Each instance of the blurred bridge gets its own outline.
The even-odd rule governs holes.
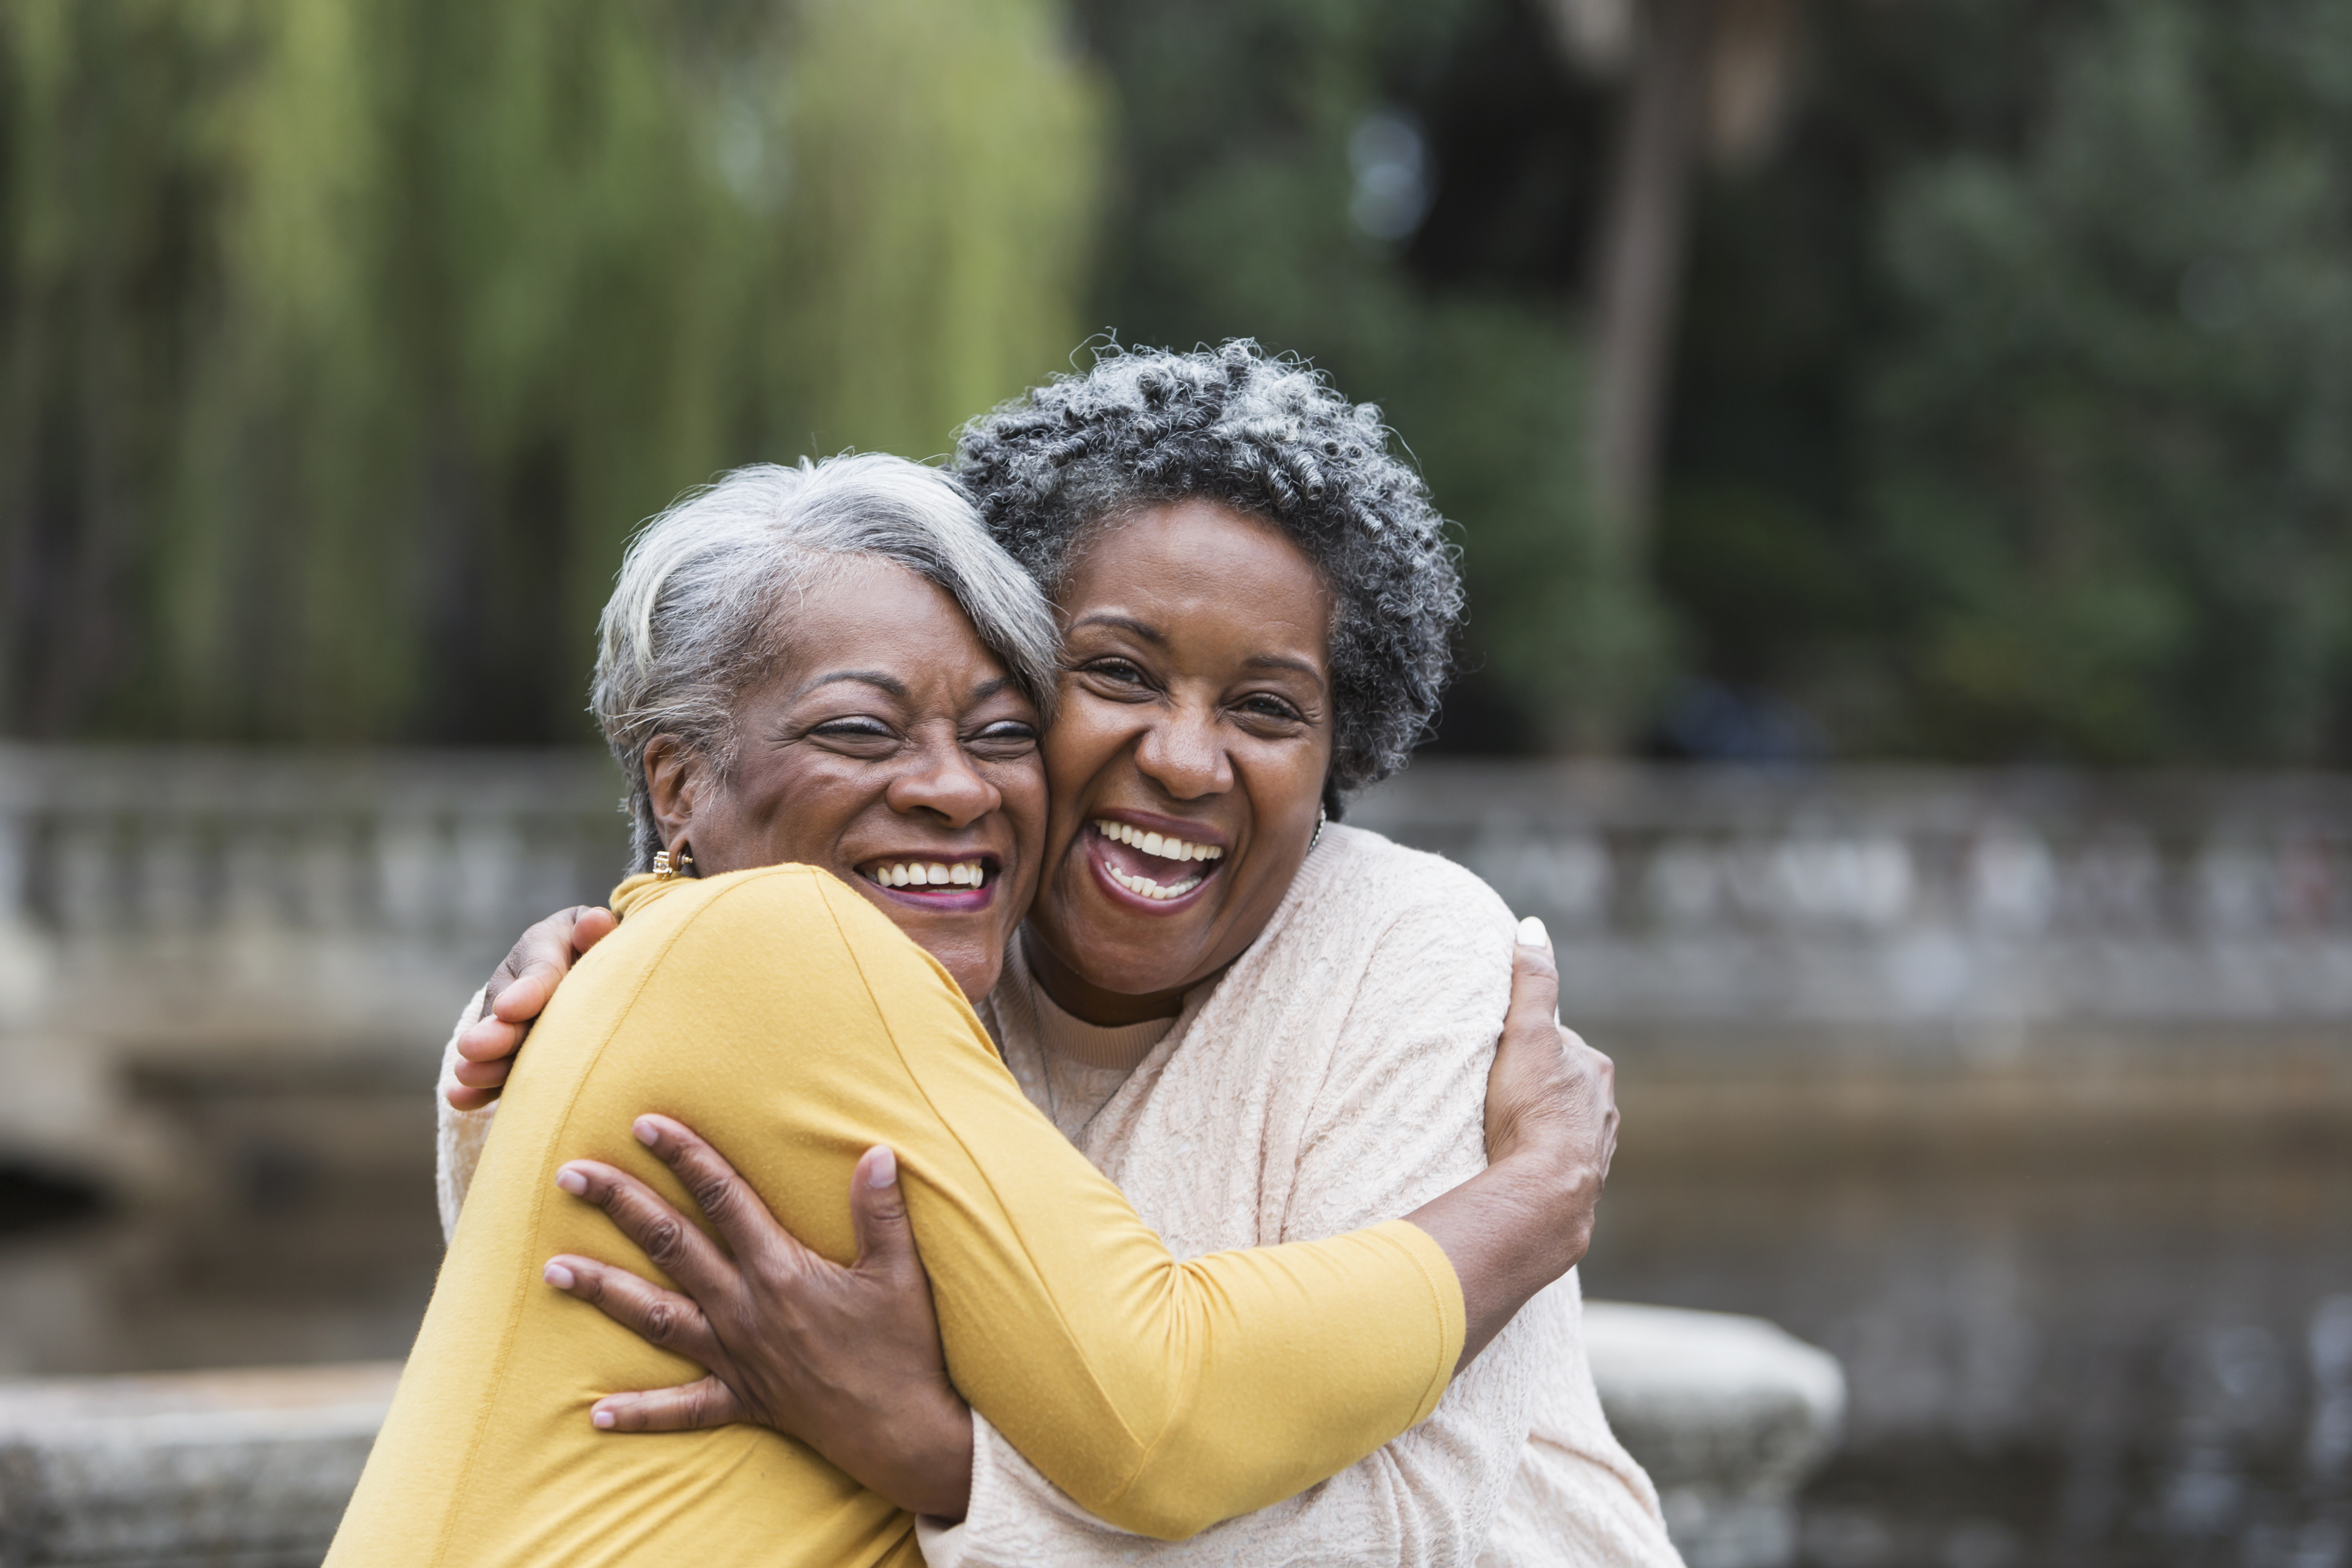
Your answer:
[[[1895,769],[1743,770],[1428,760],[1360,803],[1352,819],[1470,865],[1521,911],[1545,915],[1559,942],[1566,1016],[1607,1043],[1638,1042],[1661,1064],[1681,1049],[1768,1058],[2027,1059],[2037,1041],[2129,1037],[2143,1065],[2155,1039],[2340,1038],[2352,1013],[2352,784],[2327,777],[2133,777]],[[240,1081],[376,1083],[406,1094],[424,1082],[448,1016],[523,923],[561,904],[601,900],[621,867],[620,784],[607,760],[588,752],[324,753],[0,746],[0,1154],[110,1146],[104,1163],[145,1165],[119,1110],[126,1080],[191,1093]]]

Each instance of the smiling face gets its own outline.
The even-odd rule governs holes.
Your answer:
[[[974,1000],[993,987],[1009,936],[1033,893],[1046,807],[1036,711],[948,594],[906,569],[874,559],[849,559],[830,571],[791,610],[790,654],[736,706],[737,754],[724,775],[660,736],[646,752],[650,795],[665,847],[689,846],[699,875],[794,862],[821,867],[858,889],[944,964]]]
[[[1154,507],[1103,529],[1082,543],[1059,595],[1066,640],[1060,712],[1044,744],[1052,805],[1029,955],[1045,989],[1076,1016],[1105,1026],[1173,1014],[1184,991],[1228,965],[1264,930],[1303,861],[1316,828],[1333,739],[1328,639],[1333,601],[1310,560],[1275,528],[1213,502],[1192,500]]]

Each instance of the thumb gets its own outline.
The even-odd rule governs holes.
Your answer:
[[[1558,1023],[1559,977],[1553,949],[1542,920],[1532,915],[1521,921],[1514,948],[1511,994],[1506,1028],[1532,1026],[1538,1019]]]
[[[908,1218],[894,1151],[887,1145],[876,1145],[860,1159],[852,1178],[851,1209],[857,1255],[854,1267],[857,1272],[893,1277],[921,1273]]]
[[[581,910],[573,923],[570,939],[574,952],[583,955],[600,941],[617,928],[618,919],[608,908],[590,907]]]

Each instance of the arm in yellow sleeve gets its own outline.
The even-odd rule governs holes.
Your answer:
[[[967,1398],[1054,1482],[1092,1513],[1122,1528],[1172,1540],[1290,1496],[1347,1468],[1429,1415],[1446,1386],[1463,1343],[1461,1292],[1444,1252],[1418,1228],[1399,1220],[1329,1239],[1177,1261],[1118,1193],[1027,1102],[946,973],[852,889],[807,868],[778,868],[672,888],[632,915],[559,996],[517,1076],[559,1068],[543,1037],[564,1002],[591,1003],[620,976],[580,984],[627,956],[645,973],[587,1077],[604,1111],[595,1151],[570,1142],[562,1153],[612,1159],[633,1115],[653,1110],[678,1117],[727,1152],[785,1224],[813,1247],[841,1262],[855,1252],[842,1194],[864,1149],[886,1142],[898,1152],[913,1226],[930,1275],[951,1373]],[[667,1172],[632,1145],[627,1166],[663,1184]]]

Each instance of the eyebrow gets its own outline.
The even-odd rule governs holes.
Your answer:
[[[1262,668],[1267,668],[1291,670],[1302,674],[1314,680],[1319,689],[1327,685],[1323,673],[1313,665],[1306,660],[1273,654],[1259,654],[1251,657],[1244,661],[1246,667]]]
[[[1082,617],[1072,624],[1072,630],[1094,625],[1106,625],[1124,629],[1156,646],[1164,646],[1167,639],[1165,633],[1145,622],[1116,612],[1099,611]]]
[[[854,683],[872,686],[902,701],[909,699],[909,689],[903,681],[887,672],[865,670],[846,670],[833,672],[813,679],[795,692],[795,699],[831,684]],[[967,696],[966,702],[976,704],[1011,687],[1013,683],[1009,676],[1001,675],[977,684]]]
[[[867,670],[844,670],[832,672],[812,679],[794,693],[794,697],[803,696],[824,686],[838,683],[858,683],[873,686],[901,700],[908,698],[908,689],[904,682],[887,672]]]

